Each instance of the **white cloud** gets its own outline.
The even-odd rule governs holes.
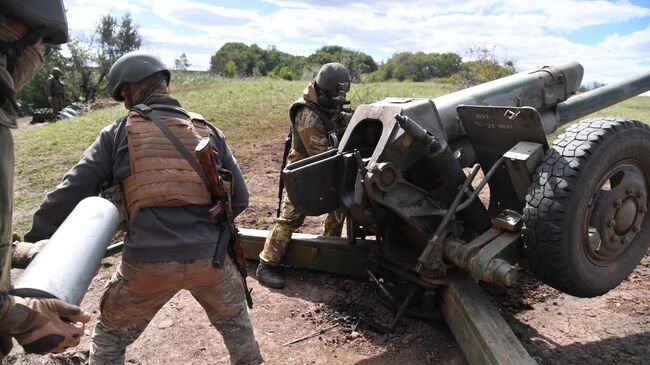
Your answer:
[[[190,27],[196,27],[220,25],[229,26],[240,26],[255,20],[259,15],[254,11],[228,8],[221,7],[193,1],[177,1],[163,0],[157,2],[156,6],[152,8],[153,13],[163,19],[171,21],[178,24],[183,24]]]
[[[636,51],[647,54],[645,55],[650,57],[650,25],[648,27],[642,30],[626,35],[622,36],[615,34],[608,36],[605,40],[598,44],[598,47],[610,50],[618,51],[625,50]]]
[[[256,43],[260,46],[275,45],[279,50],[298,55],[308,55],[321,46],[335,44],[372,54],[378,62],[380,57],[403,51],[454,52],[461,54],[470,46],[494,46],[498,57],[513,59],[521,70],[547,64],[572,60],[581,62],[585,68],[585,81],[611,82],[647,70],[650,60],[650,27],[631,34],[613,34],[594,45],[585,45],[568,40],[567,35],[591,26],[612,26],[650,15],[650,6],[642,7],[623,1],[576,1],[546,0],[542,2],[511,0],[447,0],[435,1],[341,0],[260,0],[276,6],[268,14],[258,10],[237,9],[203,3],[196,0],[158,0],[153,8],[149,0],[115,0],[109,4],[104,0],[66,1],[71,29],[93,29],[90,23],[109,11],[116,9],[129,9],[144,38],[144,46],[159,54],[169,64],[182,53],[186,53],[194,67],[208,69],[210,56],[226,42]]]
[[[91,31],[97,24],[101,16],[111,13],[119,12],[121,14],[128,11],[135,18],[145,10],[142,7],[128,0],[114,0],[110,1],[100,0],[74,0],[70,1],[65,1],[65,6],[67,11],[66,15],[69,27],[73,32],[78,31]]]
[[[650,15],[650,8],[645,8],[627,3],[615,3],[608,1],[582,1],[578,2],[562,2],[546,9],[546,14],[549,20],[548,30],[575,30],[590,26],[623,22],[631,19],[638,18]]]

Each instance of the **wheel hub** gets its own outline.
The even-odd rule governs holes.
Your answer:
[[[593,195],[592,200],[590,218],[585,248],[590,258],[596,263],[605,264],[614,260],[626,250],[640,231],[648,206],[647,198],[648,194],[645,175],[634,162],[629,161],[620,163],[610,168],[604,176],[599,188]]]
[[[628,232],[632,227],[637,215],[638,207],[638,203],[635,198],[626,198],[623,202],[620,208],[616,210],[614,218],[615,222],[614,226],[614,230],[618,235],[622,235]]]

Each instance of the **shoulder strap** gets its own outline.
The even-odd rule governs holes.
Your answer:
[[[207,176],[197,161],[178,138],[162,121],[150,107],[144,104],[138,104],[132,109],[145,118],[150,119],[159,127],[162,132],[171,142],[197,173],[200,177],[209,191],[215,191],[218,187],[215,185],[210,184]]]

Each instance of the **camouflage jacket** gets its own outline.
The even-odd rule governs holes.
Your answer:
[[[340,112],[334,119],[331,111],[322,108],[318,105],[316,92],[313,81],[304,89],[302,97],[292,104],[290,108],[290,116],[292,127],[292,147],[287,159],[287,163],[291,163],[326,151],[331,148],[327,138],[327,134],[332,131],[336,132],[340,138],[352,114]]]

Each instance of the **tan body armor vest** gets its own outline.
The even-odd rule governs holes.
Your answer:
[[[123,182],[124,193],[128,212],[131,217],[138,212],[140,208],[159,206],[207,205],[212,203],[210,193],[197,173],[172,143],[152,121],[132,110],[128,115],[126,125],[131,173]],[[196,146],[203,137],[209,137],[211,132],[203,118],[199,114],[190,113],[188,120],[173,118],[162,121],[173,132],[189,151],[193,152]]]

